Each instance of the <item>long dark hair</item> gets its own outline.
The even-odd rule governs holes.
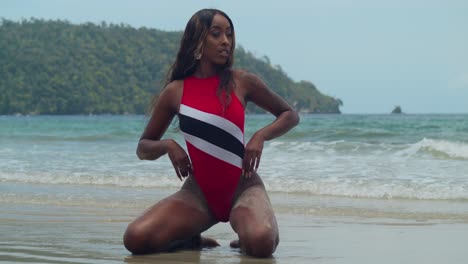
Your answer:
[[[195,71],[200,61],[195,58],[195,54],[203,49],[203,44],[206,37],[211,26],[213,18],[217,14],[224,16],[229,22],[232,32],[232,43],[229,57],[225,64],[220,66],[218,72],[220,76],[220,81],[217,93],[225,109],[230,102],[230,95],[234,88],[233,74],[231,69],[234,61],[235,39],[234,27],[232,22],[228,15],[222,11],[215,9],[202,9],[195,13],[187,23],[180,45],[175,62],[172,65],[167,73],[165,85],[166,86],[171,82],[175,80],[182,80],[192,75]],[[153,100],[151,107],[151,113],[154,108],[156,100]]]

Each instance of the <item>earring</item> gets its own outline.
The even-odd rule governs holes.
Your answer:
[[[194,52],[194,56],[195,60],[200,60],[202,56],[203,52],[203,47],[201,43],[197,45],[197,47]]]

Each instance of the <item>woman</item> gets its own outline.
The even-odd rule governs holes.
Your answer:
[[[179,180],[186,179],[181,189],[153,206],[129,225],[124,236],[124,246],[134,254],[143,254],[185,248],[213,247],[218,245],[215,240],[201,237],[201,233],[220,221],[229,221],[234,231],[238,234],[239,240],[231,242],[231,247],[240,247],[246,254],[257,257],[268,257],[272,255],[279,242],[277,222],[264,186],[256,171],[259,166],[264,142],[284,134],[297,124],[299,120],[297,113],[281,98],[273,92],[256,76],[247,72],[231,69],[235,45],[234,27],[229,17],[221,11],[213,9],[203,9],[194,14],[187,24],[176,60],[169,73],[167,85],[154,104],[151,118],[138,144],[137,154],[140,159],[153,160],[168,154]],[[244,147],[244,110],[247,102],[252,102],[276,116],[274,122],[256,132]],[[188,155],[176,141],[170,139],[160,140],[176,114],[178,115],[180,127],[186,140]]]

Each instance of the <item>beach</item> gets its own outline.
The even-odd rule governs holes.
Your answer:
[[[379,201],[375,208],[366,210],[350,207],[339,207],[340,201],[336,201],[307,195],[287,195],[276,193],[269,194],[276,210],[280,229],[280,244],[273,258],[260,260],[244,256],[236,249],[229,248],[229,242],[237,237],[228,224],[221,223],[206,231],[204,235],[217,239],[221,246],[216,248],[199,251],[187,251],[139,256],[133,256],[123,247],[122,236],[128,223],[152,203],[150,196],[155,193],[155,201],[170,194],[172,190],[136,190],[88,186],[80,187],[75,196],[70,197],[67,201],[58,199],[74,187],[54,186],[27,186],[28,192],[33,193],[28,200],[19,201],[12,196],[10,202],[3,201],[0,205],[2,214],[0,218],[2,237],[0,244],[0,262],[5,263],[27,262],[33,263],[279,263],[466,263],[468,256],[466,252],[466,245],[468,234],[468,219],[466,211],[462,210],[457,213],[435,215],[424,211],[430,204],[420,204],[420,212],[405,212],[404,205],[409,201]],[[20,184],[2,184],[2,191],[11,188],[21,189]],[[140,197],[139,202],[128,200],[133,196]],[[459,206],[448,202],[442,207]],[[381,206],[394,210],[377,209]],[[359,205],[363,201],[354,201]],[[443,206],[436,203],[431,206]],[[284,208],[285,204],[293,205]],[[118,198],[118,193],[124,194]]]
[[[239,250],[229,248],[229,242],[237,237],[228,223],[218,224],[202,234],[217,240],[222,245],[216,248],[139,256],[132,256],[123,246],[122,238],[127,225],[147,208],[177,190],[182,184],[175,175],[167,157],[154,161],[140,161],[135,155],[136,144],[147,119],[142,116],[0,116],[0,263],[279,263],[430,263],[468,263],[468,177],[468,115],[411,115],[398,117],[387,115],[323,115],[319,116],[302,116],[300,125],[284,137],[266,143],[259,170],[269,194],[279,223],[280,243],[272,258],[256,259],[245,256]],[[258,128],[271,121],[271,116],[247,116],[246,139]],[[183,143],[177,129],[170,128],[167,135]]]

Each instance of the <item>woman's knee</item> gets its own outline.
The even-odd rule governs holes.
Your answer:
[[[243,236],[245,237],[241,238],[241,244],[247,254],[256,257],[262,257],[260,258],[270,257],[274,252],[279,242],[278,233],[276,228],[272,226],[266,225],[258,226],[253,228]]]
[[[133,254],[144,254],[152,252],[156,252],[161,246],[163,244],[160,238],[161,237],[159,233],[154,231],[156,230],[151,231],[144,227],[143,225],[135,223],[130,223],[124,235],[123,240],[125,248]]]
[[[130,224],[129,224],[124,234],[123,241],[125,248],[133,254],[141,254],[145,253],[147,237],[146,239],[147,234],[139,225],[132,223]]]

